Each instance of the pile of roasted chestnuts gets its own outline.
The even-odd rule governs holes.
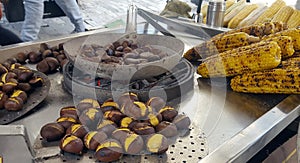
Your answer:
[[[114,64],[121,65],[126,64],[124,65],[137,64],[151,62],[159,60],[169,55],[166,51],[152,45],[138,46],[138,44],[132,43],[131,40],[125,40],[122,42],[117,41],[104,46],[99,45],[95,44],[84,44],[81,49],[82,56],[83,56],[88,60],[95,62],[100,62],[108,64]]]
[[[138,96],[134,93],[125,93],[116,100],[109,99],[100,105],[95,99],[84,99],[75,106],[64,107],[60,109],[60,117],[54,122],[49,123],[41,127],[40,134],[44,142],[56,141],[60,141],[60,149],[65,152],[81,155],[85,153],[86,149],[94,151],[94,155],[97,160],[105,162],[109,162],[118,160],[125,154],[129,155],[150,154],[161,154],[167,151],[170,144],[174,143],[180,132],[188,131],[191,123],[189,117],[184,114],[179,114],[172,106],[167,106],[165,101],[159,97],[152,97],[146,102],[139,101]]]
[[[42,78],[36,74],[29,68],[18,63],[14,60],[12,59],[8,59],[4,64],[0,64],[0,74],[1,78],[0,85],[0,109],[5,109],[9,111],[18,111],[22,109],[24,104],[26,103],[28,96],[28,94],[32,92],[35,88],[40,87],[42,86],[44,82],[43,78]]]

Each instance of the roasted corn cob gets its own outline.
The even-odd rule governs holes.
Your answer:
[[[258,25],[251,25],[244,27],[227,31],[228,32],[221,33],[217,35],[212,37],[210,40],[214,40],[219,39],[224,36],[230,34],[232,34],[238,32],[244,32],[250,35],[256,36],[259,37],[263,37],[263,36],[278,32],[287,29],[287,25],[285,23],[279,22],[267,22],[269,23],[265,23]]]
[[[263,23],[267,21],[272,19],[275,14],[284,6],[286,6],[286,3],[282,0],[276,0],[265,12],[261,14],[255,22],[255,24],[258,24]]]
[[[237,76],[231,79],[231,88],[235,91],[239,92],[252,93],[270,93],[293,94],[299,94],[300,92],[300,70],[299,68],[291,69],[277,68],[275,69],[268,70],[257,72],[251,73],[247,73],[240,75]]]
[[[268,7],[266,5],[262,5],[260,6],[252,12],[245,18],[240,22],[238,26],[239,28],[243,27],[248,26],[254,23],[257,19]]]
[[[282,59],[290,57],[294,54],[295,51],[293,47],[293,41],[291,37],[287,36],[280,36],[276,37],[272,37],[265,40],[268,41],[273,41],[278,42],[276,43],[280,46],[281,50],[281,53]]]
[[[281,59],[280,48],[276,42],[270,41],[267,45],[261,46],[243,51],[241,51],[234,53],[227,52],[218,54],[210,57],[206,59],[199,65],[197,69],[197,73],[206,78],[209,77],[224,77],[233,76],[244,73],[249,72],[253,72],[277,67],[280,63]]]
[[[282,61],[281,63],[281,67],[284,68],[300,68],[300,57],[291,57],[293,58],[289,58],[287,59]]]
[[[271,21],[272,22],[282,22],[287,23],[288,20],[292,14],[293,14],[294,10],[292,7],[288,6],[285,6],[283,7],[276,13]]]
[[[258,5],[256,4],[249,4],[251,5],[247,5],[242,9],[244,10],[242,10],[231,19],[228,24],[228,28],[232,28],[232,29],[237,27],[240,22],[245,18],[254,10],[258,8]]]
[[[299,26],[300,25],[300,21],[299,16],[300,18],[300,12],[299,10],[295,10],[291,16],[290,17],[288,21],[287,22],[288,27],[291,28],[295,28]]]
[[[193,51],[189,51],[184,54],[184,57],[189,60],[196,60],[201,58],[205,58],[212,55],[216,54],[239,47],[244,46],[260,41],[261,40],[257,37],[251,36],[243,32],[236,32],[238,33],[229,34],[222,37],[213,41],[207,41],[194,47],[193,49],[195,49]],[[195,52],[196,54],[197,55],[192,55],[191,52]]]
[[[238,2],[231,5],[230,7],[226,8],[226,10],[224,14],[225,16],[229,13],[234,9],[240,6],[241,5],[246,3],[246,0],[242,0],[238,1]]]
[[[235,8],[226,15],[224,17],[223,26],[226,27],[228,26],[228,24],[232,18],[233,19],[239,12],[243,11],[246,6],[246,3],[242,3],[244,4],[241,4]]]
[[[201,8],[202,17],[205,18],[206,18],[207,14],[208,4],[203,4]]]
[[[292,38],[293,40],[293,45],[295,50],[300,50],[300,29],[297,29],[293,28],[295,29],[290,29],[279,32],[263,37],[263,40],[273,37],[280,36],[288,36]]]

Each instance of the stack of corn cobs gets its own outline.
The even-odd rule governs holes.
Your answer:
[[[271,22],[261,24],[259,25],[253,25],[237,29],[231,30],[227,32],[219,34],[204,42],[188,50],[183,56],[190,61],[202,61],[197,70],[198,74],[205,78],[230,77],[231,82],[230,84],[232,89],[237,92],[258,93],[271,93],[294,94],[300,94],[300,29],[294,28],[288,28],[285,23]]]
[[[268,6],[263,2],[255,4],[256,3],[247,3],[246,0],[239,0],[238,2],[234,2],[237,0],[226,0],[226,9],[224,15],[224,27],[231,28],[231,29],[243,27],[254,24],[257,24],[269,22],[281,22],[286,23],[290,28],[294,28],[300,25],[299,15],[300,17],[300,11],[292,7],[287,5],[284,0],[277,0]],[[206,20],[208,4],[203,3],[201,11],[204,19],[203,23],[206,23]]]

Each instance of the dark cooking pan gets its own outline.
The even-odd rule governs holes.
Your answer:
[[[110,33],[99,33],[92,35],[78,38],[67,41],[64,45],[64,49],[67,56],[71,62],[73,62],[74,66],[88,73],[93,74],[96,76],[113,79],[119,80],[123,80],[142,79],[162,74],[173,68],[179,61],[181,59],[184,48],[184,43],[180,40],[172,37],[160,35],[156,35],[136,34],[136,41],[139,47],[149,45],[154,47],[169,54],[169,55],[159,60],[143,63],[138,64],[120,65],[113,65],[91,60],[85,57],[81,54],[81,49],[83,45],[92,44],[100,45],[104,46],[110,43],[112,43],[124,36],[124,34]]]

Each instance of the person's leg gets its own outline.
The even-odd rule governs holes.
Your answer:
[[[9,30],[5,28],[0,25],[0,45],[2,46],[11,45],[9,44],[14,44],[22,42],[22,40],[15,34]]]
[[[80,9],[76,1],[77,0],[55,0],[55,1],[58,5],[64,12],[69,18],[72,23],[74,24],[75,28],[75,32],[84,32],[85,30],[84,22],[81,13]]]
[[[44,5],[44,0],[24,0],[25,16],[25,20],[24,20],[21,32],[21,39],[24,41],[29,41],[36,40],[38,37],[39,32],[43,21]]]

